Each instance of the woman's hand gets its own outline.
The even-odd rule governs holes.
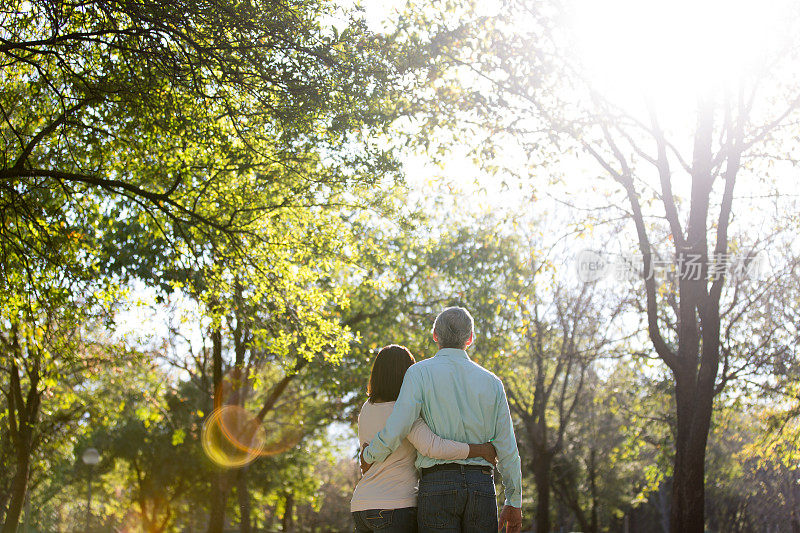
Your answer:
[[[498,460],[496,450],[490,442],[480,444],[469,444],[470,449],[468,458],[481,457],[491,464],[496,465]]]

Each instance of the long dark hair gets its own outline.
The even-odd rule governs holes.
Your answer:
[[[393,344],[384,347],[379,351],[373,364],[367,391],[370,403],[396,401],[402,385],[404,376],[408,368],[416,362],[410,351],[404,346]]]

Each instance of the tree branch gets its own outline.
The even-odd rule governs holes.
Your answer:
[[[662,200],[665,210],[666,217],[670,226],[674,241],[678,247],[683,248],[685,245],[684,238],[671,185],[671,172],[666,150],[666,140],[662,131],[654,108],[652,103],[648,102],[648,106],[652,127],[652,133],[656,140],[658,156],[657,154],[656,166],[658,170],[661,186],[662,195]]]
[[[98,97],[92,96],[84,99],[72,106],[64,110],[55,120],[45,127],[41,129],[23,149],[12,168],[14,170],[22,170],[26,161],[34,149],[43,138],[54,131],[67,120],[67,118],[81,108],[85,106],[90,102],[99,100]]]

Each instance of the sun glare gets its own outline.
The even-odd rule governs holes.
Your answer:
[[[624,104],[645,94],[667,108],[684,107],[685,100],[693,100],[701,93],[735,87],[739,80],[764,64],[765,59],[783,45],[788,31],[787,14],[793,10],[788,1],[724,0],[675,0],[668,2],[649,0],[577,0],[571,23],[578,59],[599,91],[618,103]]]

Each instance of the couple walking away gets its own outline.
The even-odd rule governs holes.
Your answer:
[[[362,445],[361,460],[363,475],[355,489],[351,503],[356,533],[379,532],[389,533],[430,532],[494,533],[505,527],[507,533],[519,533],[521,529],[521,466],[505,391],[501,381],[493,374],[472,361],[465,352],[474,340],[474,319],[464,307],[450,307],[441,312],[433,324],[433,338],[439,348],[435,356],[417,363],[406,347],[391,345],[381,349],[374,362],[368,388],[369,399],[364,403],[358,419],[358,436]],[[493,473],[495,463],[502,476],[505,504],[498,517]]]

